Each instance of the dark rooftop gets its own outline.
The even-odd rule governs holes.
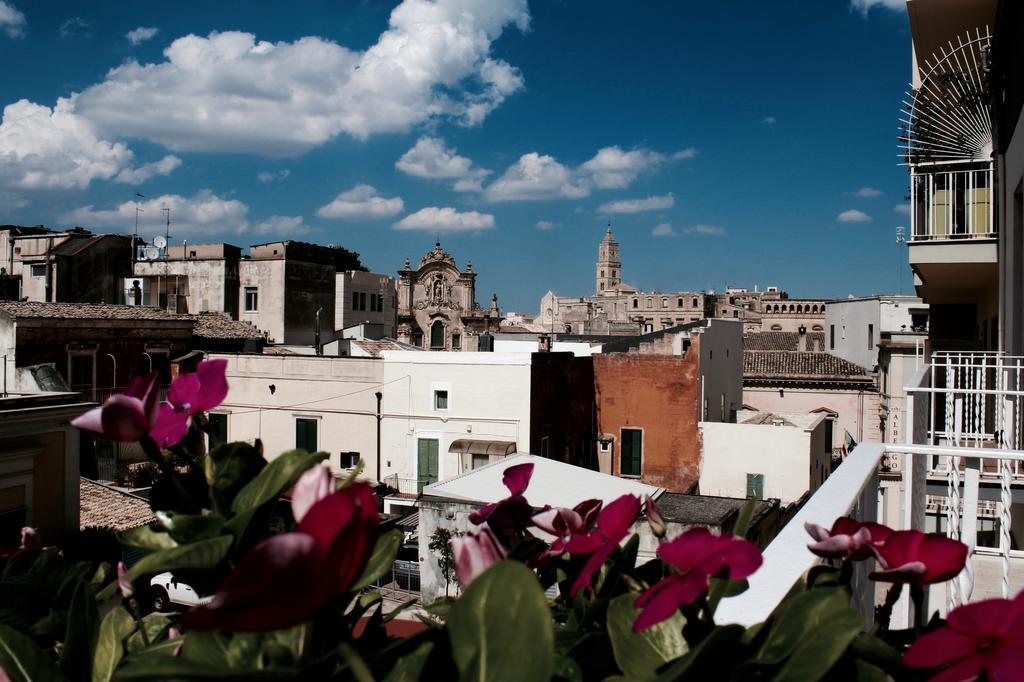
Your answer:
[[[109,304],[71,303],[0,301],[0,312],[5,313],[11,317],[19,319],[85,319],[174,321],[183,319],[179,316],[156,307]]]
[[[771,351],[758,351],[744,350],[744,379],[805,379],[857,381],[871,382],[873,378],[861,367],[842,358],[823,352]]]
[[[666,492],[657,499],[657,505],[666,521],[696,526],[713,527],[721,527],[730,523],[746,503],[747,499]],[[764,500],[758,502],[754,512],[752,522],[757,520],[779,503],[777,500]]]

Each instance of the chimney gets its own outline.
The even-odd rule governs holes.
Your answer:
[[[810,338],[807,334],[807,329],[805,325],[801,325],[798,329],[799,337],[798,346],[798,350],[803,351],[810,351],[814,349],[810,344]]]
[[[551,336],[544,334],[539,336],[538,343],[538,352],[546,353],[551,351]]]

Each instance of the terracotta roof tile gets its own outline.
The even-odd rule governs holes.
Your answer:
[[[81,477],[80,482],[80,528],[97,527],[108,527],[120,531],[126,530],[147,524],[155,520],[147,500]]]
[[[758,351],[744,350],[744,378],[772,378],[849,379],[870,381],[871,377],[859,366],[839,357],[823,352],[771,351]]]
[[[265,335],[248,322],[234,320],[225,314],[217,312],[203,312],[196,315],[182,315],[181,317],[195,321],[194,335],[201,338],[224,339],[264,339]]]
[[[768,331],[744,334],[743,344],[745,350],[754,351],[800,351],[800,334],[792,332]],[[810,332],[806,334],[811,349],[815,351],[824,350],[825,336],[823,332]]]
[[[156,307],[109,304],[0,301],[0,311],[12,317],[22,319],[87,319],[174,321],[180,317]]]

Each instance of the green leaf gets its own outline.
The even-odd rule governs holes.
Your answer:
[[[674,682],[681,679],[701,680],[706,679],[730,679],[730,671],[745,652],[738,646],[744,631],[741,625],[725,625],[714,629],[685,655],[664,668],[657,677],[658,682]]]
[[[731,580],[720,578],[713,578],[711,581],[711,586],[708,593],[707,606],[709,613],[713,616],[721,599],[735,596],[744,593],[749,587],[749,583],[746,579],[736,580]]]
[[[142,621],[146,636],[151,645],[157,641],[163,633],[169,629],[172,623],[170,619],[165,616],[158,614],[151,614]],[[129,637],[126,643],[126,650],[129,655],[138,653],[142,651],[146,648],[146,644],[143,638],[141,629],[138,629]]]
[[[211,568],[216,566],[223,560],[232,544],[233,537],[225,535],[152,553],[144,557],[133,566],[126,574],[129,580],[134,580],[143,575],[185,568]]]
[[[93,682],[107,682],[112,679],[113,675],[124,655],[123,640],[131,634],[135,628],[135,623],[130,614],[123,608],[118,606],[113,609],[105,616],[100,625],[98,638],[93,663],[92,678]]]
[[[284,452],[272,461],[252,480],[241,489],[232,501],[231,510],[236,513],[252,509],[278,498],[296,483],[298,479],[306,470],[328,457],[326,452],[311,454],[303,450],[296,449]]]
[[[749,498],[741,510],[739,514],[732,530],[733,535],[741,538],[745,538],[748,531],[749,531],[755,509],[759,500],[756,498]]]
[[[166,511],[158,511],[155,515],[163,527],[167,529],[169,536],[179,544],[183,544],[220,535],[226,520],[218,514],[211,514],[189,515]]]
[[[823,678],[842,656],[851,642],[859,633],[864,621],[863,617],[855,610],[848,608],[838,613],[831,613],[817,622],[805,638],[801,640],[779,672],[772,678],[776,682],[804,682]]]
[[[632,606],[639,595],[628,593],[611,600],[607,613],[607,628],[617,663],[626,677],[632,680],[652,680],[656,678],[656,670],[667,662],[680,657],[687,652],[688,646],[681,632],[686,621],[678,611],[670,618],[641,633],[633,633],[632,628],[639,612]]]
[[[261,452],[248,443],[234,442],[216,446],[209,452],[205,464],[205,472],[215,510],[225,515],[232,507],[233,502],[238,493],[266,467],[267,463]]]
[[[757,662],[769,664],[781,663],[790,657],[796,648],[818,628],[823,622],[839,616],[850,610],[848,605],[849,597],[842,588],[821,588],[797,594],[783,601],[771,615],[767,624],[768,633],[755,658]]]
[[[363,573],[353,586],[351,591],[357,591],[369,586],[391,568],[399,552],[404,535],[400,529],[393,529],[379,536],[372,554]]]
[[[163,682],[170,680],[244,680],[285,678],[280,674],[268,674],[253,670],[234,671],[224,666],[215,666],[174,656],[161,656],[143,655],[126,663],[117,673],[117,680],[129,680]]]
[[[495,565],[476,578],[452,607],[448,624],[453,656],[462,680],[476,682],[532,682],[546,682],[552,675],[554,648],[552,622],[546,600],[535,575],[523,563],[504,561]]]
[[[564,680],[567,682],[583,682],[583,673],[576,661],[567,656],[559,655],[554,656],[554,662],[553,679]]]
[[[60,664],[61,669],[66,676],[74,680],[90,680],[93,660],[93,652],[98,637],[99,619],[95,597],[89,583],[81,581],[73,595],[67,617],[67,624]]]
[[[63,679],[56,666],[43,651],[29,638],[10,627],[0,624],[0,666],[11,678],[15,682],[59,682]]]
[[[119,541],[126,547],[151,551],[157,551],[174,548],[178,544],[165,529],[156,524],[152,524],[124,531],[118,534]]]
[[[425,642],[410,653],[400,657],[395,664],[384,678],[383,682],[418,682],[421,678],[422,671],[434,647],[433,642]]]

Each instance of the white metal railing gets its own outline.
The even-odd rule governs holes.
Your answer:
[[[971,600],[976,585],[975,555],[994,552],[1000,559],[999,590],[1004,597],[1011,596],[1011,558],[1021,556],[1013,547],[1012,511],[1014,494],[1024,495],[1024,450],[1021,446],[1021,410],[1024,393],[1019,390],[1024,359],[996,353],[934,353],[931,364],[920,367],[906,388],[906,440],[904,444],[860,443],[765,549],[763,567],[750,578],[750,590],[721,604],[718,615],[720,621],[752,624],[765,619],[801,575],[820,560],[806,549],[809,539],[803,527],[806,521],[830,528],[835,519],[846,514],[865,521],[876,520],[881,493],[876,472],[895,469],[900,473],[899,485],[884,489],[898,495],[902,517],[899,527],[941,532],[968,545],[972,556],[959,577],[949,583],[944,603],[936,605],[943,611]],[[874,598],[873,586],[866,578],[870,562],[862,562],[854,576],[855,596],[863,613],[870,614]],[[993,525],[994,545],[979,548],[978,527],[983,520]],[[893,617],[909,623],[908,605],[905,599]]]
[[[911,241],[991,238],[995,236],[995,225],[993,217],[994,205],[992,194],[992,164],[986,164],[984,168],[967,170],[923,172],[915,169],[911,181]]]

